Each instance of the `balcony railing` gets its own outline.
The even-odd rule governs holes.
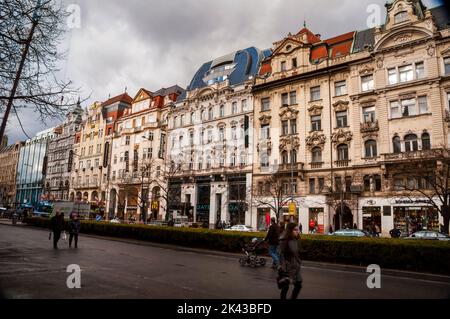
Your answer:
[[[419,150],[417,151],[410,152],[396,153],[384,154],[383,153],[382,158],[384,162],[398,162],[416,160],[432,159],[438,156],[438,150]]]
[[[304,169],[304,163],[297,163],[293,164],[289,163],[284,163],[286,164],[280,164],[279,167],[279,171],[282,172],[289,172],[293,170],[294,171],[303,171]]]
[[[348,167],[350,162],[350,160],[337,160],[339,161],[335,161],[336,168],[337,167]]]
[[[322,162],[316,162],[314,163],[310,163],[311,167],[311,169],[321,169],[324,163]]]
[[[364,133],[370,132],[379,131],[379,127],[378,120],[377,120],[373,122],[369,122],[361,123],[361,132]]]

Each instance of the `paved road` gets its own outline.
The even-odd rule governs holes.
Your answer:
[[[80,237],[79,249],[69,249],[67,242],[60,242],[61,249],[55,251],[51,247],[47,231],[24,227],[16,227],[0,225],[0,286],[5,297],[10,298],[140,298],[201,299],[205,298],[222,299],[267,299],[278,298],[278,290],[275,284],[276,273],[268,267],[257,269],[241,268],[234,256],[220,256],[152,246],[147,244],[138,245],[133,243],[113,241],[94,237]],[[369,290],[366,285],[367,275],[360,272],[325,269],[321,267],[303,267],[304,287],[301,298],[450,298],[450,283],[421,280],[383,275],[381,289]],[[79,264],[82,270],[82,289],[68,289],[66,285],[67,276],[66,267],[70,264]]]

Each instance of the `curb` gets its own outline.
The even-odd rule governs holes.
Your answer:
[[[228,258],[238,258],[243,255],[238,253],[233,253],[204,249],[188,247],[144,241],[133,239],[103,236],[92,234],[86,234],[82,233],[83,237],[93,238],[102,240],[119,242],[137,245],[141,246],[145,246],[195,253],[207,255],[218,256]],[[415,272],[392,269],[381,269],[382,275],[412,279],[445,283],[450,283],[450,276],[436,274]],[[341,271],[361,273],[367,274],[367,267],[352,265],[336,264],[306,260],[301,262],[303,266],[309,268],[325,269],[337,271]],[[19,224],[15,225],[4,223],[0,221],[0,225],[15,227],[24,227],[39,230],[43,230],[46,228],[37,227],[24,224]]]

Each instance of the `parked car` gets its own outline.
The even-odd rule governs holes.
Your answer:
[[[111,223],[117,224],[121,223],[121,220],[120,219],[116,217],[116,218],[111,219],[110,222]]]
[[[435,240],[450,241],[450,236],[436,231],[419,231],[414,233],[407,237],[404,237],[404,239],[412,239],[431,240]]]
[[[246,232],[254,232],[256,231],[252,228],[244,225],[236,225],[226,229],[224,230],[229,231]]]
[[[372,235],[366,231],[365,230],[351,229],[343,229],[334,232],[328,235],[333,236],[352,237],[372,237]]]

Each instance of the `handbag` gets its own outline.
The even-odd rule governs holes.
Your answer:
[[[65,231],[64,231],[62,235],[62,239],[66,241],[67,239],[67,235]]]

